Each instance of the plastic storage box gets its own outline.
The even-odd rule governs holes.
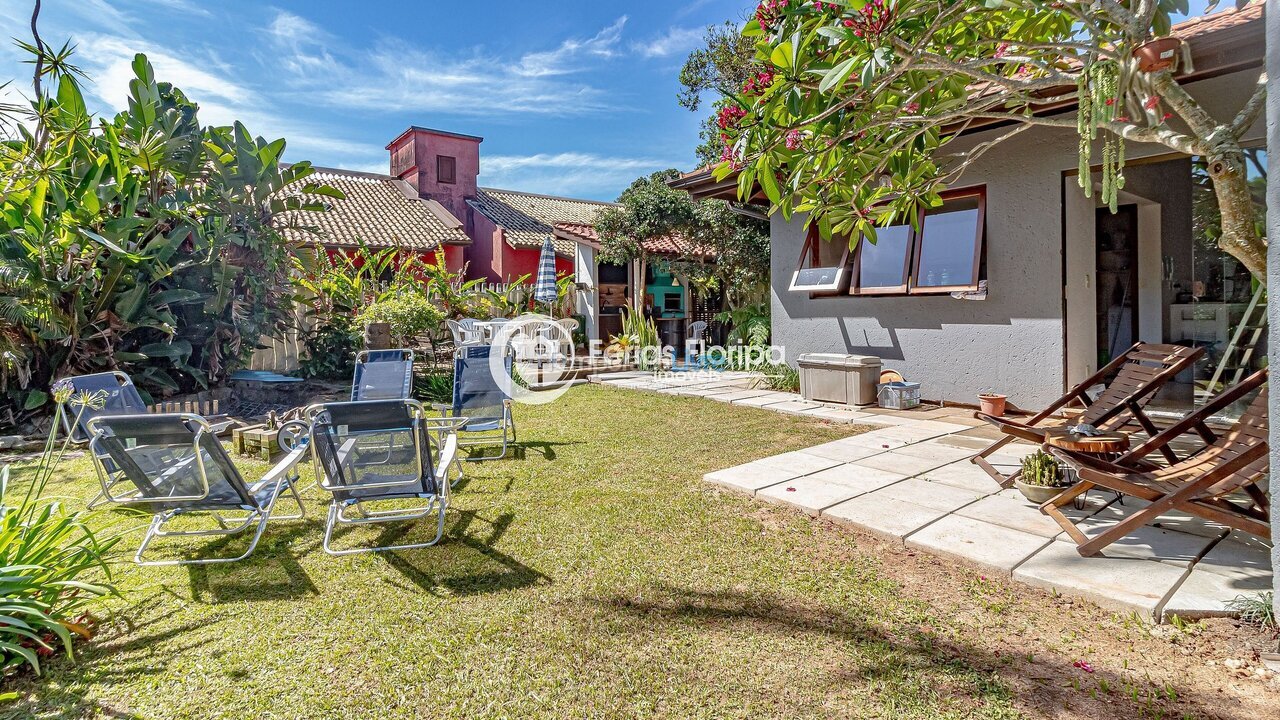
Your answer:
[[[871,356],[819,353],[800,354],[798,361],[802,397],[807,400],[853,405],[871,405],[876,403],[875,392],[881,369],[881,358]]]
[[[920,405],[920,382],[891,382],[878,385],[878,399],[880,408],[893,409],[910,409]]]

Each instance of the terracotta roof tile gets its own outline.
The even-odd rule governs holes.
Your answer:
[[[286,238],[296,242],[337,247],[356,247],[360,239],[373,248],[397,247],[418,250],[432,250],[441,244],[466,244],[470,242],[459,221],[437,202],[421,200],[412,186],[403,180],[391,176],[318,167],[304,182],[324,183],[343,191],[345,199],[322,198],[330,205],[326,212],[296,211],[283,214],[287,222],[314,228],[314,232],[288,228],[283,232]]]
[[[508,244],[517,249],[539,249],[546,237],[552,236],[556,254],[571,257],[575,254],[575,242],[570,239],[554,236],[557,223],[581,227],[592,225],[601,210],[616,205],[612,203],[574,199],[489,188],[478,188],[476,197],[467,201],[470,206],[504,229]]]
[[[669,235],[640,242],[644,251],[653,254],[680,255],[694,255],[709,258],[714,257],[715,253],[711,248],[697,245],[680,235]]]
[[[1180,23],[1173,25],[1171,33],[1185,40],[1245,24],[1262,19],[1265,2],[1259,0],[1255,0],[1248,5],[1241,9],[1230,7],[1209,15],[1190,18]]]

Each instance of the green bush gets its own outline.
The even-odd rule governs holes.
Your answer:
[[[445,319],[444,313],[420,294],[406,292],[402,294],[373,303],[356,317],[357,327],[362,327],[371,323],[384,322],[390,325],[391,335],[403,347],[411,345],[415,337],[422,334],[436,332]]]
[[[355,355],[362,347],[362,338],[351,326],[351,321],[341,317],[333,317],[308,334],[304,340],[308,356],[300,360],[299,372],[303,377],[331,380],[349,379],[353,374]]]

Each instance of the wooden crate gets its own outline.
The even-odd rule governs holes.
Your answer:
[[[246,455],[255,457],[266,462],[270,462],[273,455],[280,451],[277,439],[277,429],[268,430],[266,424],[261,424],[232,429],[232,446],[234,451],[242,456]]]

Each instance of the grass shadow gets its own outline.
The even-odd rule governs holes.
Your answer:
[[[499,592],[550,583],[550,577],[493,548],[515,519],[513,514],[504,514],[491,522],[483,519],[474,511],[461,511],[452,526],[448,527],[439,545],[424,550],[400,552],[392,551],[381,553],[382,558],[418,589],[433,595],[467,595]],[[407,527],[388,528],[379,538],[378,544],[386,544],[404,536],[408,531]],[[489,526],[483,537],[471,532],[471,527],[478,522]]]
[[[192,600],[214,604],[232,602],[284,600],[319,594],[318,589],[291,551],[292,542],[304,536],[311,538],[318,532],[323,532],[323,525],[311,520],[291,521],[289,528],[268,526],[254,554],[239,562],[210,565],[187,565]],[[242,538],[228,537],[209,543],[201,549],[200,558],[227,554],[225,548]]]

